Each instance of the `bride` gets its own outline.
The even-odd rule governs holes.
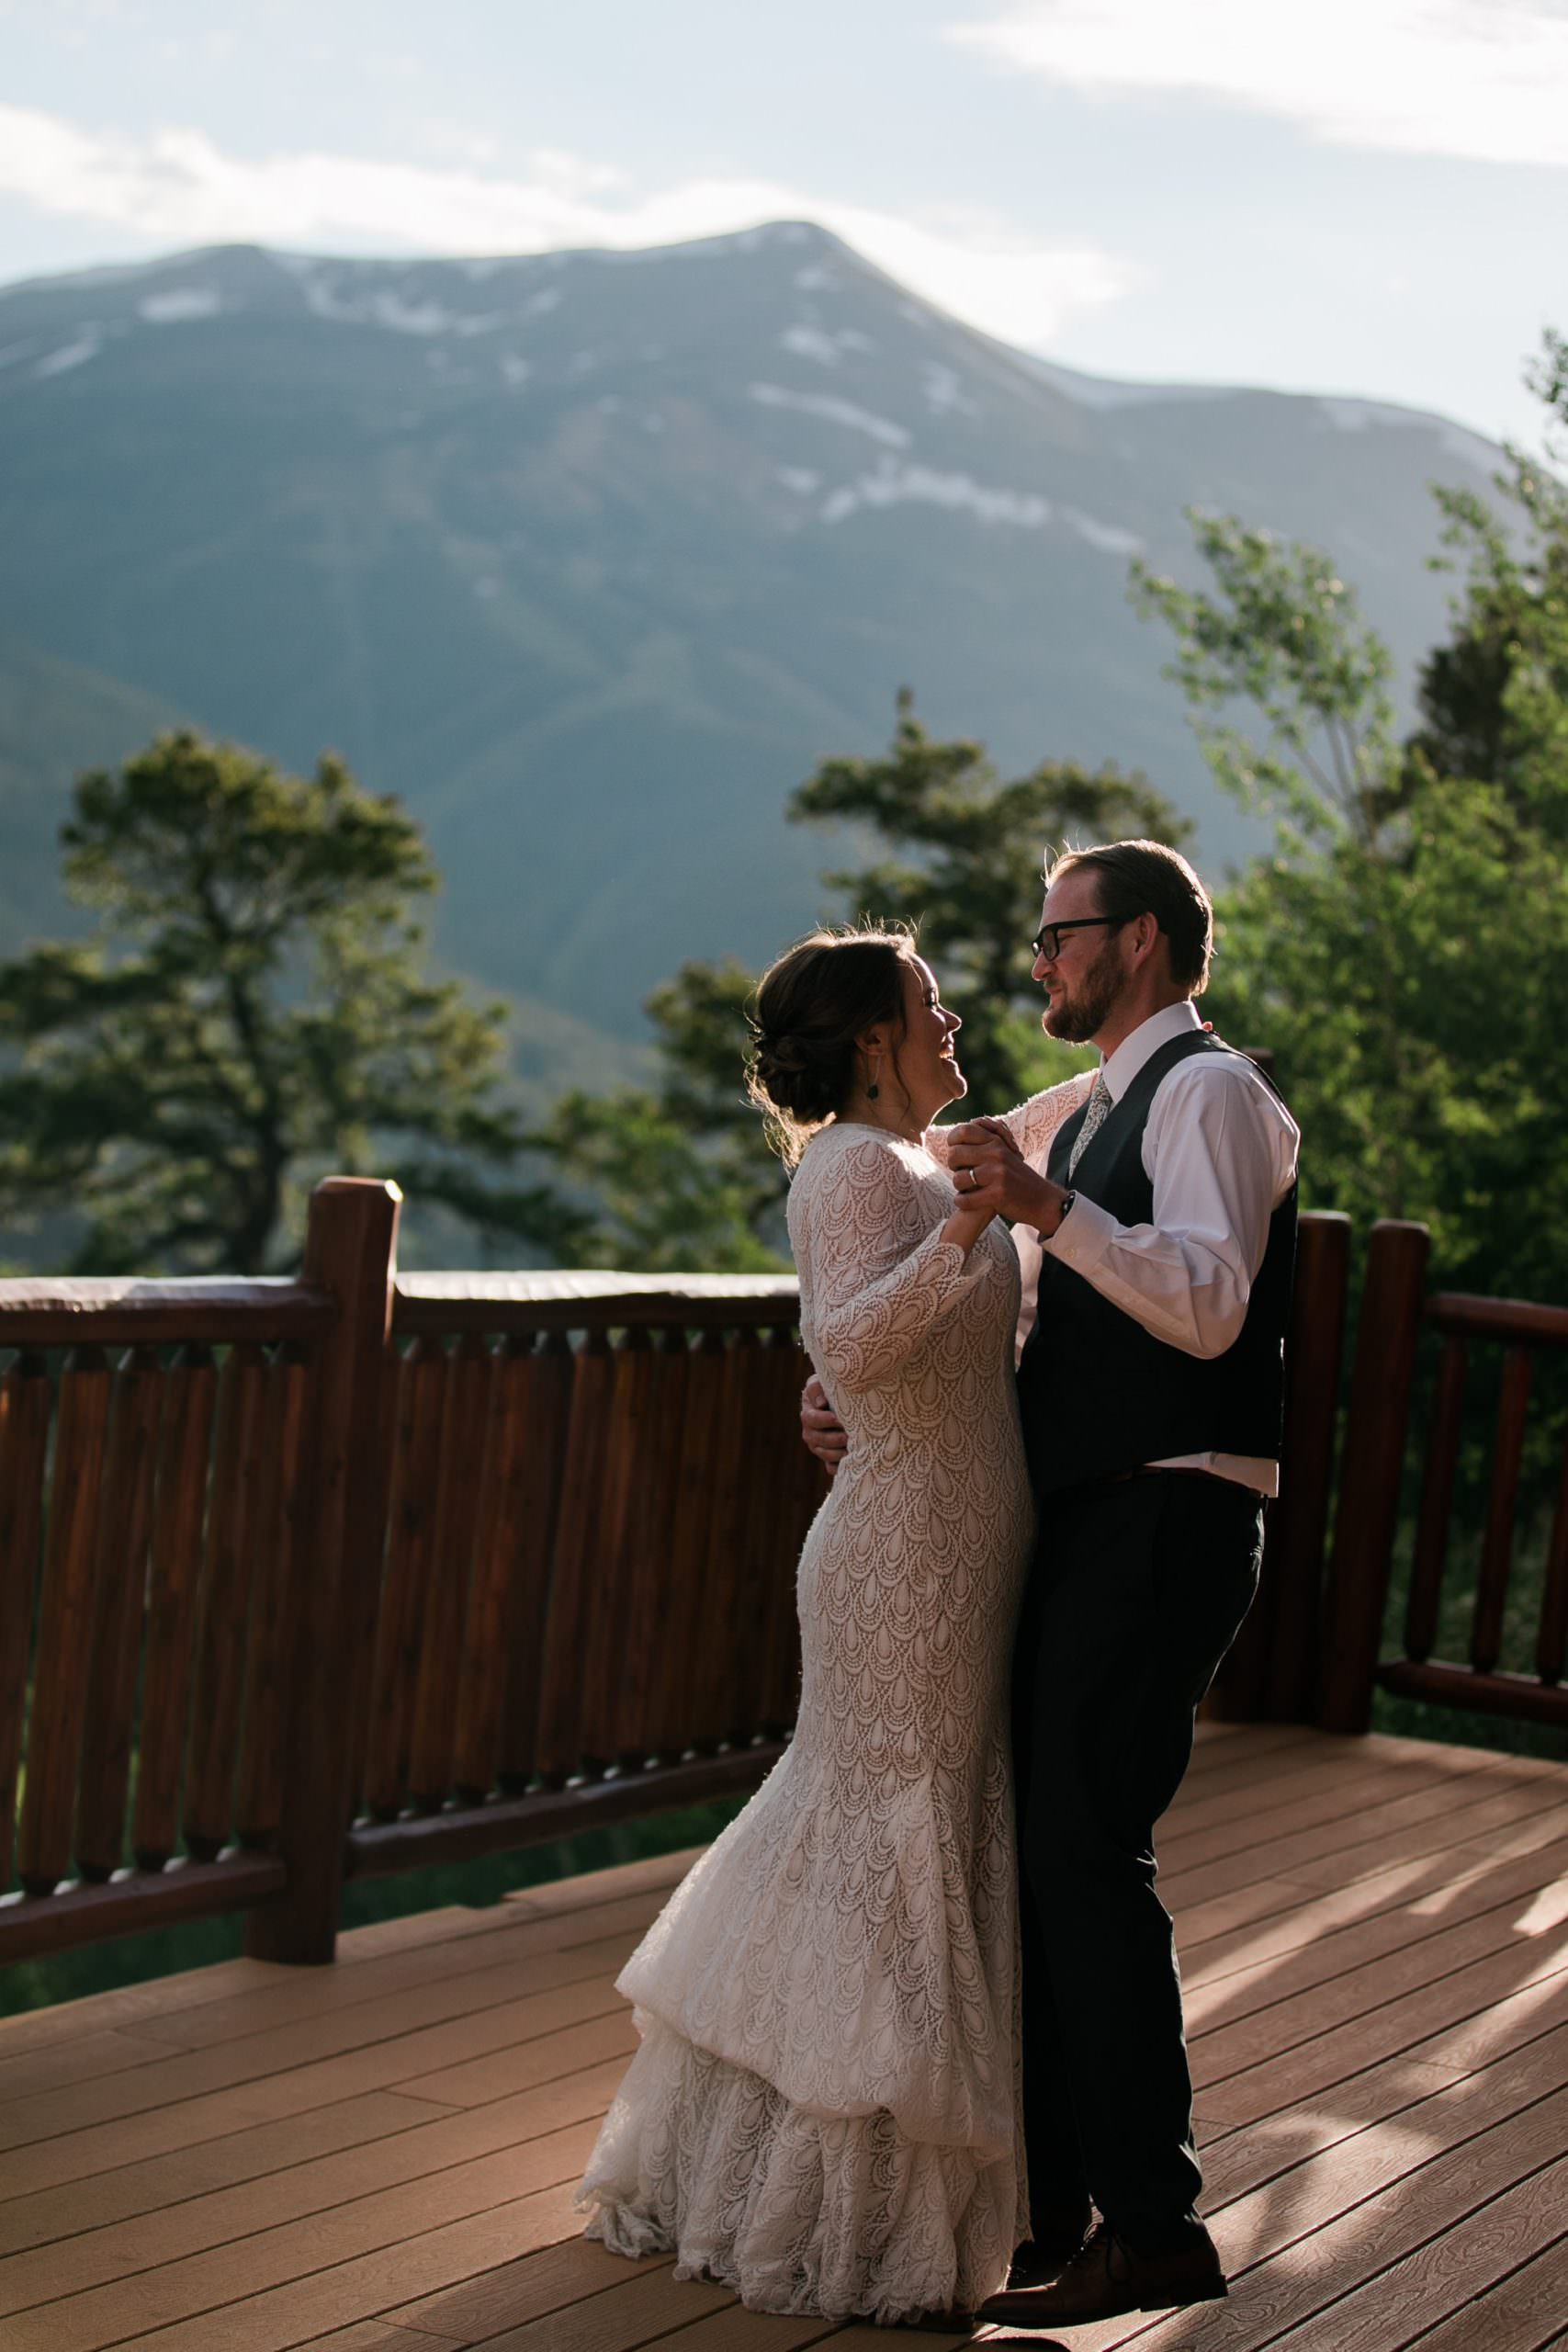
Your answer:
[[[953,1051],[960,1023],[903,933],[815,933],[775,962],[760,985],[751,1087],[795,1174],[787,1210],[807,1350],[849,1435],[849,1453],[805,1543],[797,1577],[804,1679],[793,1744],[763,1785],[678,1888],[619,1978],[642,2035],[579,2191],[590,2235],[628,2256],[674,2250],[677,2276],[717,2278],[754,2310],[895,2322],[975,2308],[1005,2285],[1014,2247],[1029,2235],[1020,2118],[1017,1917],[1007,1712],[1010,1647],[1033,1531],[1012,1373],[1019,1261],[987,1186],[955,1193],[930,1123],[967,1089]],[[1071,1080],[1010,1115],[1015,1141],[1032,1159],[1083,1097]]]

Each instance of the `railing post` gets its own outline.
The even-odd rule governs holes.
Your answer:
[[[246,1945],[252,1958],[315,1964],[333,1959],[352,1788],[355,1680],[367,1669],[384,1520],[373,1486],[381,1470],[380,1391],[389,1330],[400,1192],[381,1180],[333,1177],[320,1183],[311,1196],[302,1279],[335,1297],[340,1315],[319,1346],[310,1409],[312,1462],[301,1487],[301,1572],[294,1582],[293,1679],[278,1849],[289,1875],[286,1894],[253,1914]]]
[[[1370,1726],[1373,1686],[1388,1588],[1407,1433],[1415,1358],[1421,1320],[1429,1245],[1428,1228],[1415,1222],[1380,1220],[1372,1228],[1359,1312],[1350,1399],[1343,1449],[1333,1552],[1325,1598],[1317,1723],[1325,1731],[1359,1734]]]
[[[1286,1397],[1279,1500],[1269,1507],[1260,1591],[1214,1681],[1204,1713],[1223,1721],[1310,1722],[1315,1694],[1323,1605],[1324,1561],[1339,1392],[1349,1261],[1350,1220],[1339,1212],[1308,1212],[1300,1220],[1292,1312],[1286,1344]]]

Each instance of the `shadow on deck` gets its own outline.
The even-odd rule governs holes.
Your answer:
[[[337,1968],[304,1971],[246,1959],[0,2024],[0,2341],[8,2352],[85,2352],[133,2341],[140,2352],[434,2352],[456,2345],[516,2352],[779,2352],[818,2343],[887,2346],[885,2333],[746,2313],[723,2289],[675,2281],[668,2263],[626,2264],[580,2239],[572,2190],[634,2037],[613,1977],[690,1857],[670,1857],[526,1893],[483,1912],[451,1908],[347,1934]],[[1226,2305],[1071,2331],[1072,2346],[1303,2352],[1535,2352],[1568,2333],[1568,1767],[1487,1751],[1276,1726],[1208,1725],[1163,1839],[1164,1891],[1179,1918],[1211,2217],[1234,2280]]]

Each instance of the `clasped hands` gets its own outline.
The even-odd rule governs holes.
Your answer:
[[[1055,1232],[1066,1195],[1064,1189],[1038,1172],[1021,1154],[1010,1130],[998,1119],[980,1118],[943,1131],[944,1157],[958,1196],[958,1206],[1006,1216],[1010,1221],[1033,1226],[1045,1238]]]
[[[1014,1222],[1032,1225],[1047,1238],[1056,1228],[1066,1195],[1063,1188],[1039,1174],[1020,1153],[1010,1129],[999,1120],[982,1118],[943,1131],[945,1159],[963,1209],[971,1206],[987,1220],[998,1214]],[[807,1447],[832,1476],[847,1451],[847,1433],[832,1410],[820,1380],[814,1373],[806,1384],[801,1403],[802,1435]]]

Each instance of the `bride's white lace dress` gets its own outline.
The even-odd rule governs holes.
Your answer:
[[[990,1226],[968,1255],[939,1238],[955,1198],[939,1152],[847,1123],[825,1129],[807,1147],[788,1204],[806,1345],[850,1437],[848,1456],[806,1541],[797,1575],[804,1677],[796,1729],[786,1757],[678,1889],[619,1978],[643,2037],[595,2146],[580,2195],[589,2233],[627,2256],[675,2249],[678,2276],[709,2275],[730,2285],[756,2310],[882,2319],[978,2303],[1004,2283],[1014,2246],[1027,2233],[1019,2113],[1017,1925],[1007,1715],[1010,1645],[1033,1529],[1012,1376],[1019,1261],[1004,1225]],[[1083,1094],[1071,1081],[1011,1114],[1020,1145],[1033,1159]]]

